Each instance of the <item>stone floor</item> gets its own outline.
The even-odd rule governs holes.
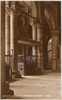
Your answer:
[[[61,87],[60,82],[61,84],[60,75],[59,73],[49,73],[49,74],[38,76],[24,76],[23,79],[19,79],[18,81],[13,81],[15,82],[10,83],[10,87],[13,91],[14,89],[14,96],[11,96],[10,99],[14,99],[29,100],[61,100],[60,96],[61,92],[60,89]]]

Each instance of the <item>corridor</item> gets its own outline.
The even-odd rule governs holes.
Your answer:
[[[0,98],[3,99],[7,99],[5,98],[12,99],[31,100],[60,100],[60,82],[61,64],[61,2],[55,1],[57,2],[52,1],[50,2],[44,1],[46,2],[41,1],[37,2],[38,1],[29,1],[31,2],[25,1],[3,1],[3,3],[2,0],[0,2],[0,13],[1,11],[0,18],[1,25],[0,31],[1,29],[0,36],[0,88]],[[44,71],[48,70],[47,71],[47,72]],[[22,78],[20,77],[23,76]]]
[[[58,73],[48,73],[50,74],[39,76],[25,76],[21,79],[20,79],[17,81],[10,83],[10,87],[13,91],[14,89],[14,96],[8,98],[13,99],[11,98],[15,99],[13,98],[17,99],[26,100],[61,100],[60,97],[60,74]]]

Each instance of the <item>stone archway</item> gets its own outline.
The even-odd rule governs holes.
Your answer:
[[[52,71],[57,71],[58,69],[58,50],[59,40],[59,36],[60,32],[59,34],[60,31],[58,27],[59,27],[58,24],[58,22],[57,21],[60,16],[59,15],[56,19],[56,17],[58,13],[58,8],[56,7],[60,4],[56,3],[58,4],[54,5],[55,7],[53,10],[53,5],[51,5],[50,9],[50,11],[48,7],[45,7],[44,11],[44,15],[49,26],[50,32],[52,39],[52,60],[51,58],[52,64]],[[52,2],[52,4],[53,4],[53,3]],[[53,14],[54,14],[54,15],[53,16]],[[59,53],[60,53],[60,52],[59,51]]]

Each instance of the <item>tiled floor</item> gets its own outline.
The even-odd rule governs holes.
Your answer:
[[[18,81],[16,81],[12,83],[10,83],[10,87],[13,91],[14,89],[14,96],[10,97],[12,98],[24,100],[61,100],[60,97],[60,91],[61,93],[60,88],[61,88],[60,85],[61,87],[60,82],[61,84],[60,80],[61,82],[60,78],[60,74],[58,73],[54,73],[50,74],[50,73],[46,75],[36,76],[26,76],[22,79],[21,79]]]

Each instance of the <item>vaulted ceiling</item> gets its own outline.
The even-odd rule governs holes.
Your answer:
[[[52,2],[54,1],[49,2],[48,0],[48,2],[46,1],[42,2],[44,1],[37,2],[39,1],[35,2],[31,1],[33,2],[28,1],[30,2],[26,1],[22,1],[24,2],[16,2],[17,13],[19,10],[19,14],[21,12],[21,8],[18,7],[21,6],[23,10],[23,6],[24,8],[25,6],[24,10],[28,11],[27,10],[27,8],[28,8],[32,9],[32,16],[35,17],[40,18],[38,19],[42,21],[41,25],[42,23],[43,26],[42,27],[44,31],[45,38],[49,38],[51,36],[51,32],[52,30],[56,30],[60,31],[61,25],[61,16],[60,18],[61,14],[61,3],[57,1],[58,2]],[[40,13],[41,17],[39,17],[39,12],[36,7],[40,7]],[[17,6],[18,3],[19,6]],[[37,11],[37,15],[36,13]]]

